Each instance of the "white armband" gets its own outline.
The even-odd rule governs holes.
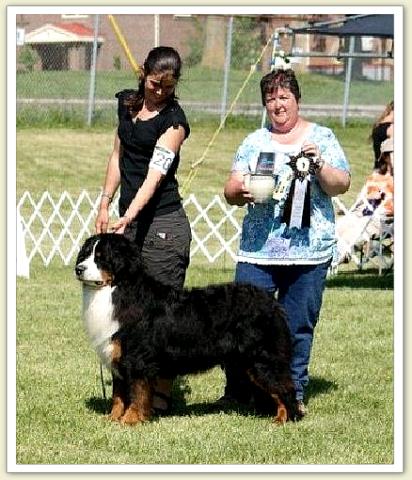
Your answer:
[[[164,146],[156,145],[154,149],[152,157],[149,164],[149,168],[152,168],[160,172],[165,175],[166,175],[172,164],[173,160],[175,157],[175,153],[169,149]]]

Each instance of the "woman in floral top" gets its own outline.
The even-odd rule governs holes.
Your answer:
[[[308,383],[308,368],[315,326],[319,316],[327,271],[334,256],[336,244],[334,214],[331,197],[345,193],[350,185],[350,171],[345,155],[334,134],[330,129],[308,121],[299,115],[300,89],[293,70],[277,69],[264,76],[260,82],[262,102],[266,109],[269,126],[257,130],[246,137],[236,152],[230,176],[225,185],[224,193],[229,204],[247,205],[247,212],[244,219],[235,277],[235,281],[255,284],[274,293],[286,310],[293,343],[292,375],[295,383],[299,408],[305,415],[304,390]],[[244,184],[245,175],[255,173],[260,152],[273,152],[273,174],[275,181],[275,190],[272,198],[265,203],[255,203],[252,195]],[[225,396],[239,400],[249,400],[241,397],[246,388],[241,376],[233,366],[225,365],[227,380]]]

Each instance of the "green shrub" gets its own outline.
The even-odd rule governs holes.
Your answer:
[[[185,57],[184,61],[185,67],[189,68],[199,64],[201,61],[203,53],[204,41],[204,25],[197,19],[195,19],[194,23],[195,32],[189,40],[190,49],[190,53]]]
[[[25,66],[25,70],[32,72],[34,70],[34,66],[40,61],[40,58],[38,54],[33,48],[28,45],[24,45],[20,51],[18,58],[19,63],[20,63]]]
[[[236,17],[234,20],[233,36],[232,41],[232,49],[231,60],[232,68],[249,70],[250,66],[255,63],[262,49],[259,27],[259,20],[251,17]]]
[[[115,55],[113,58],[113,66],[114,70],[118,71],[121,70],[121,59],[119,55]]]

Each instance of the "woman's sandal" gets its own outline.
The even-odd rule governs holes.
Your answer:
[[[153,405],[152,409],[154,414],[161,415],[165,415],[170,413],[171,409],[171,405],[172,401],[171,396],[165,394],[161,392],[154,392],[153,395]]]

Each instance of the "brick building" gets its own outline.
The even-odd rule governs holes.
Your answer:
[[[24,43],[36,50],[41,59],[38,69],[90,69],[91,54],[93,46],[95,21],[95,15],[23,14],[17,14],[17,29],[24,29]],[[173,46],[185,57],[190,52],[190,39],[195,33],[193,23],[189,17],[170,15],[159,15],[158,38],[156,40],[156,15],[116,15],[115,19],[123,35],[132,54],[138,63],[142,62],[148,51],[154,46],[156,42]],[[107,15],[99,15],[98,30],[98,45],[97,70],[112,70],[119,58],[122,68],[128,68],[127,60],[110,21]]]
[[[169,45],[175,47],[187,63],[195,48],[202,50],[202,65],[221,68],[224,64],[226,35],[227,15],[122,14],[113,16],[136,62],[140,64],[153,46],[157,44]],[[17,14],[16,20],[20,38],[37,52],[39,59],[34,68],[45,70],[89,70],[91,64],[96,16],[84,14]],[[126,69],[130,66],[108,15],[100,14],[98,18],[97,55],[97,70],[109,71],[115,69]],[[259,23],[252,35],[259,34],[263,46],[277,28],[288,26],[293,28],[300,27],[310,22],[336,20],[344,15],[277,15],[267,16],[255,16]],[[324,52],[338,52],[340,39],[336,37],[317,35],[296,35],[294,48],[303,52],[317,51]],[[298,60],[294,68],[333,74],[342,73],[344,65],[335,58],[307,57]],[[369,48],[377,52],[385,51],[386,47],[385,41],[374,39]],[[291,46],[291,35],[281,35],[279,47],[287,51]],[[365,60],[364,64],[368,68],[387,66],[385,60]],[[268,48],[262,61],[265,65],[269,65],[272,51]],[[22,49],[23,42],[17,48]],[[244,35],[251,35],[251,30]],[[388,65],[392,72],[392,64]]]

